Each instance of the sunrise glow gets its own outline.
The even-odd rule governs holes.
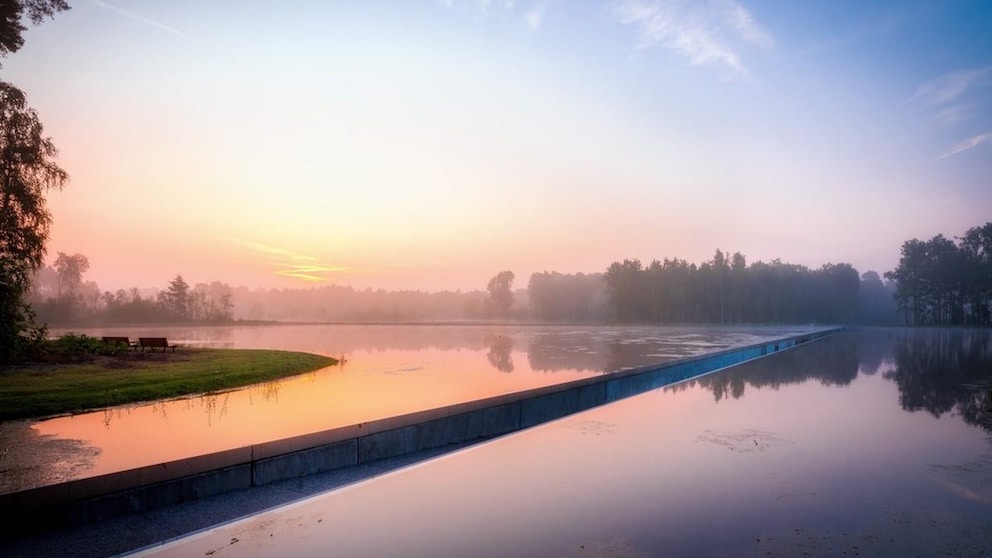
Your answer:
[[[882,273],[895,267],[903,240],[958,233],[992,219],[992,93],[992,16],[986,3],[917,5],[899,2],[785,5],[760,1],[481,2],[468,0],[265,4],[92,0],[27,31],[24,49],[4,62],[5,79],[24,89],[59,150],[71,184],[48,198],[55,221],[47,253],[83,253],[91,264],[87,277],[106,289],[159,286],[180,272],[192,282],[223,281],[235,286],[280,287],[332,284],[394,289],[478,289],[499,270],[510,269],[524,282],[533,271],[600,272],[616,259],[679,257],[698,262],[720,249],[743,252],[750,262],[776,258],[813,267],[835,261]]]

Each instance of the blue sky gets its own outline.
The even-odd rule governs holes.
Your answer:
[[[992,7],[990,2],[807,2],[624,0],[609,2],[524,1],[267,2],[90,0],[28,32],[24,49],[5,60],[2,77],[25,90],[57,145],[73,183],[50,198],[55,220],[50,251],[82,252],[91,259],[90,277],[105,287],[162,285],[177,272],[195,281],[219,280],[251,286],[294,286],[310,281],[390,288],[481,288],[498,270],[513,269],[522,285],[534,271],[602,271],[615,259],[681,257],[698,263],[718,249],[743,252],[751,262],[776,258],[813,267],[836,261],[883,272],[896,266],[902,241],[943,233],[952,237],[992,219]]]

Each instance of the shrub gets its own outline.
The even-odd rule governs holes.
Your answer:
[[[124,354],[128,349],[124,345],[104,343],[101,339],[81,334],[70,332],[54,340],[47,340],[39,345],[39,351],[35,356],[37,360],[62,362],[71,361],[79,361],[95,355],[101,355],[108,356]]]

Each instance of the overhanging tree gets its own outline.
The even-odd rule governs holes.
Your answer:
[[[42,263],[52,218],[45,204],[45,194],[49,189],[62,189],[69,176],[56,162],[57,151],[51,140],[43,135],[43,128],[35,111],[27,105],[25,94],[10,84],[0,80],[0,362],[7,362],[19,355],[22,334],[30,325],[31,313],[24,301],[32,274]],[[33,23],[39,23],[45,18],[70,8],[64,0],[0,0],[0,58],[16,51],[23,45],[22,33],[26,29],[22,22],[25,17]]]

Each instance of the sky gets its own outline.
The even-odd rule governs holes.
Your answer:
[[[388,289],[481,290],[498,271],[513,270],[521,287],[534,271],[599,272],[623,258],[709,260],[716,249],[742,252],[750,263],[775,259],[816,268],[831,261],[883,273],[898,265],[900,245],[910,238],[953,237],[992,219],[992,3],[985,0],[792,2],[755,0],[403,0],[391,1],[75,0],[71,10],[28,30],[23,48],[3,61],[0,78],[25,90],[72,181],[48,198],[54,220],[47,254],[84,253],[91,265],[86,277],[105,289],[163,287],[178,273],[191,284],[220,280],[235,286],[293,288],[335,284]]]

